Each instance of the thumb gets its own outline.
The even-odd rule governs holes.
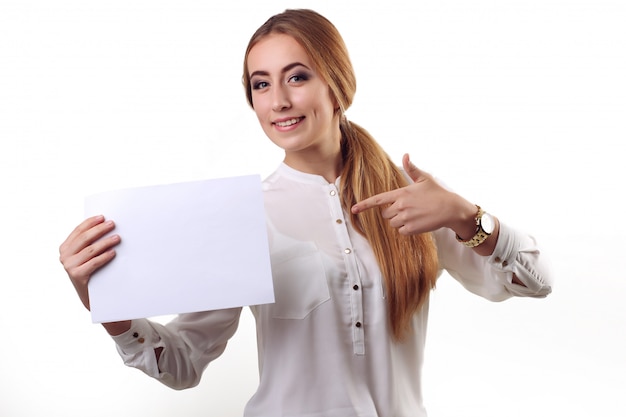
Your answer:
[[[414,182],[418,182],[418,181],[423,175],[422,171],[410,161],[410,157],[408,153],[406,153],[403,157],[403,167],[405,171],[411,178]]]

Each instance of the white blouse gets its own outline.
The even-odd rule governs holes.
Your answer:
[[[260,381],[258,389],[245,408],[246,417],[417,417],[426,416],[422,398],[421,377],[428,313],[428,302],[413,318],[413,333],[402,344],[390,340],[383,280],[371,248],[364,237],[355,231],[340,203],[339,182],[329,183],[320,176],[303,173],[282,164],[263,184],[276,303],[250,307],[256,320]],[[171,387],[181,389],[197,385],[206,366],[223,352],[229,339],[237,329],[241,308],[179,315],[165,326],[145,319],[133,321],[130,331],[113,338],[125,363],[141,370]],[[501,300],[514,296],[546,297],[551,291],[551,285],[534,239],[501,224],[497,247],[490,257],[482,257],[457,242],[451,229],[442,229],[434,232],[441,268],[457,279],[470,291],[491,300]],[[164,347],[158,366],[153,349]],[[511,283],[513,273],[524,283],[525,287]]]

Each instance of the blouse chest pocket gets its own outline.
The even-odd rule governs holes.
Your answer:
[[[275,303],[271,306],[273,318],[284,319],[303,319],[316,308],[330,299],[330,294],[326,275],[321,253],[312,242],[299,242],[272,254],[272,269],[274,285]]]

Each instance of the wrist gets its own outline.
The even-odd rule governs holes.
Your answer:
[[[470,248],[474,248],[483,244],[492,234],[496,228],[496,221],[494,217],[485,211],[479,206],[475,205],[477,210],[474,219],[474,223],[475,231],[471,238],[467,239],[463,238],[457,233],[456,237],[459,242]]]
[[[130,320],[126,321],[122,321],[114,322],[102,323],[102,325],[108,333],[112,336],[117,336],[122,334],[128,331],[131,327],[131,321]]]
[[[465,202],[460,208],[456,210],[458,217],[454,223],[450,227],[451,230],[455,232],[456,236],[462,240],[470,240],[477,232],[476,216],[478,213],[477,205],[467,202]]]

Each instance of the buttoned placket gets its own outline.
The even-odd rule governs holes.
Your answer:
[[[329,184],[328,191],[331,212],[334,218],[336,235],[341,249],[347,273],[346,290],[350,295],[351,328],[354,354],[359,355],[365,355],[365,350],[364,338],[365,326],[363,320],[364,315],[363,308],[363,298],[361,276],[353,246],[348,232],[347,223],[341,204],[339,192],[335,184]]]

